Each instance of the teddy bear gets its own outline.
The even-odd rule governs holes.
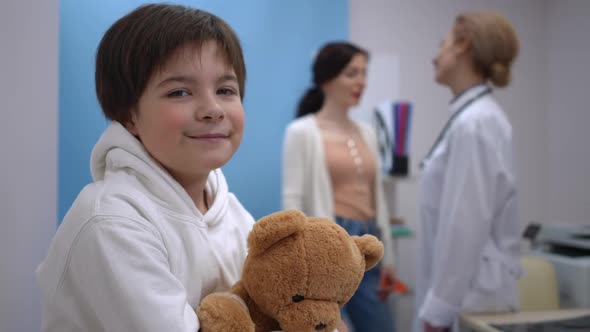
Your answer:
[[[248,254],[244,264],[242,278],[226,293],[212,293],[204,298],[197,310],[202,332],[266,332],[273,331],[300,332],[333,331],[340,319],[340,308],[353,296],[361,281],[365,272],[377,264],[383,256],[383,244],[373,235],[350,236],[345,229],[329,219],[309,217],[297,210],[288,210],[274,213],[260,219],[253,227],[248,237]]]

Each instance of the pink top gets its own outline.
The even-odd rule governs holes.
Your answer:
[[[336,216],[362,221],[374,219],[376,214],[375,207],[374,187],[375,181],[376,164],[366,143],[358,135],[345,139],[324,137],[324,148],[326,161],[333,188],[334,206],[334,211]]]

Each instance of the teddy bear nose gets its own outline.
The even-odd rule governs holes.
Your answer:
[[[326,329],[327,325],[323,323],[319,323],[321,324],[317,324],[315,327],[315,330],[319,331],[322,330]]]

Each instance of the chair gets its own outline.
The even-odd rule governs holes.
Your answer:
[[[555,269],[551,262],[544,258],[539,256],[522,256],[521,262],[524,272],[524,274],[518,283],[522,311],[559,310],[559,295],[557,279]]]

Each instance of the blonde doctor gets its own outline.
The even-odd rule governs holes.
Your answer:
[[[513,163],[511,126],[505,114],[494,98],[491,85],[502,88],[509,84],[511,66],[518,51],[518,39],[510,23],[499,15],[489,12],[473,12],[459,15],[450,31],[443,41],[434,62],[437,82],[451,89],[454,97],[450,104],[450,119],[424,160],[420,188],[419,204],[421,224],[421,232],[418,257],[417,310],[416,331],[451,331],[460,312],[496,312],[517,310],[519,304],[517,282],[520,274],[519,257],[519,220],[517,208],[517,193]]]

